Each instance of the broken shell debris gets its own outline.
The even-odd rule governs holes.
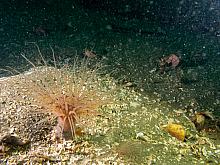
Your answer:
[[[179,124],[177,124],[169,123],[169,124],[162,126],[169,134],[181,141],[184,141],[185,140],[186,132],[183,126]]]
[[[1,105],[0,114],[1,121],[0,134],[15,133],[22,143],[17,140],[20,144],[30,143],[30,147],[24,147],[27,145],[22,145],[14,148],[13,146],[8,147],[5,143],[0,143],[0,159],[3,164],[42,164],[46,163],[55,164],[95,164],[143,164],[143,159],[150,163],[161,164],[169,164],[183,162],[190,164],[193,162],[196,164],[203,162],[211,162],[214,164],[220,164],[220,145],[215,141],[199,133],[193,125],[192,121],[185,117],[184,112],[180,113],[172,113],[177,111],[167,103],[159,101],[149,96],[143,95],[128,88],[121,88],[115,97],[117,104],[100,107],[99,111],[101,115],[98,115],[95,122],[86,128],[86,120],[83,129],[83,134],[72,140],[61,139],[60,141],[53,141],[53,129],[56,124],[56,119],[50,118],[46,115],[33,113],[33,109],[39,110],[41,107],[35,106],[30,104],[30,98],[25,94],[23,95],[24,90],[18,85],[18,81],[22,81],[20,76],[0,80],[0,86],[1,90],[0,101]],[[192,138],[185,140],[186,136],[186,130],[189,131]],[[132,159],[128,158],[132,156]]]

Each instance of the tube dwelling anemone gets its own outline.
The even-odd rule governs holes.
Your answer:
[[[60,138],[64,132],[71,132],[72,137],[76,137],[76,124],[81,124],[83,120],[88,120],[92,117],[97,116],[98,112],[97,109],[104,105],[114,103],[114,94],[117,88],[116,84],[112,78],[108,75],[100,75],[99,72],[101,68],[96,66],[91,70],[88,66],[88,60],[75,60],[75,61],[72,67],[61,67],[58,69],[56,64],[55,67],[50,67],[46,66],[38,67],[34,66],[33,73],[27,78],[25,78],[25,84],[29,84],[26,88],[28,95],[34,99],[33,104],[37,104],[39,106],[43,108],[39,111],[57,117],[57,124],[55,128],[56,138]]]

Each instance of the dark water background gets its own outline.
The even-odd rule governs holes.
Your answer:
[[[143,1],[139,0],[129,1],[119,1],[115,0],[109,1],[88,0],[76,1],[60,1],[56,0],[36,1],[35,0],[19,1],[12,0],[0,2],[1,11],[0,30],[0,68],[13,68],[19,70],[26,70],[29,66],[20,54],[24,54],[30,59],[36,62],[39,60],[39,54],[34,42],[38,45],[42,53],[48,61],[53,56],[50,47],[52,47],[60,63],[68,63],[76,56],[78,56],[87,48],[94,51],[108,66],[109,73],[114,71],[113,77],[125,83],[130,82],[135,89],[139,91],[168,102],[177,108],[186,109],[192,109],[195,111],[213,111],[215,115],[220,115],[220,32],[220,3],[218,0],[212,1],[193,1],[185,0],[173,2],[174,1]],[[175,71],[170,70],[163,74],[159,73],[158,60],[162,57],[173,53],[181,57],[180,78]],[[0,72],[1,77],[7,75],[4,71]]]

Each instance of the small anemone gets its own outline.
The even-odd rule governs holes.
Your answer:
[[[115,83],[112,78],[108,75],[99,74],[102,67],[97,67],[97,65],[92,69],[88,67],[88,60],[84,60],[80,61],[76,59],[72,67],[63,66],[59,68],[54,63],[54,67],[49,67],[43,58],[43,62],[46,64],[42,67],[37,67],[29,60],[24,56],[25,59],[34,67],[33,72],[28,78],[25,78],[26,84],[30,84],[26,88],[30,96],[34,99],[34,103],[42,107],[41,112],[47,113],[56,117],[57,121],[56,132],[71,132],[72,137],[76,137],[76,124],[80,124],[82,118],[84,119],[88,117],[96,116],[98,113],[97,109],[102,106],[114,102],[113,96],[117,88]]]

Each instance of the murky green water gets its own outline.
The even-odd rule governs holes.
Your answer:
[[[89,13],[89,15],[84,11],[77,8],[69,12],[54,16],[55,13],[46,11],[40,12],[36,10],[30,11],[12,9],[5,12],[2,20],[3,24],[1,28],[2,35],[0,44],[2,53],[0,59],[0,68],[7,68],[7,66],[20,70],[25,70],[30,67],[20,55],[22,53],[26,55],[31,61],[40,62],[39,52],[33,42],[37,44],[48,63],[52,63],[52,54],[51,47],[54,50],[57,61],[64,64],[71,63],[76,56],[81,56],[82,52],[87,48],[94,51],[98,55],[97,61],[101,60],[106,66],[106,72],[111,72],[112,76],[124,85],[131,83],[129,90],[134,90],[142,95],[136,99],[132,97],[132,102],[121,110],[107,115],[114,119],[109,126],[110,129],[107,135],[98,137],[90,137],[89,140],[100,146],[107,144],[113,146],[115,152],[117,152],[129,162],[144,163],[148,162],[153,163],[178,163],[182,164],[195,161],[202,163],[208,162],[215,163],[215,156],[209,155],[206,157],[203,152],[196,148],[192,149],[195,143],[191,140],[184,144],[173,139],[160,129],[160,125],[167,124],[172,118],[175,122],[179,122],[183,125],[195,136],[196,129],[191,125],[187,115],[197,111],[211,111],[216,117],[220,117],[220,83],[219,85],[220,74],[219,37],[207,34],[203,34],[187,31],[181,28],[177,29],[168,26],[163,28],[162,32],[158,33],[158,25],[151,23],[145,23],[141,27],[145,29],[147,33],[139,33],[136,31],[130,31],[124,27],[129,26],[133,23],[141,23],[137,21],[129,22],[117,20],[121,29],[113,28],[114,19],[106,15],[102,15],[98,13]],[[179,68],[178,73],[171,69],[163,74],[159,74],[159,58],[175,53],[180,56],[182,64]],[[37,34],[33,29],[40,26],[48,30],[46,36]],[[135,135],[139,132],[142,132],[150,139],[145,142],[138,140]],[[186,114],[179,114],[174,111],[186,111]],[[218,138],[214,138],[216,145],[220,144]],[[208,143],[206,147],[212,152]],[[3,77],[5,72],[0,72]],[[178,150],[184,150],[182,154]]]

